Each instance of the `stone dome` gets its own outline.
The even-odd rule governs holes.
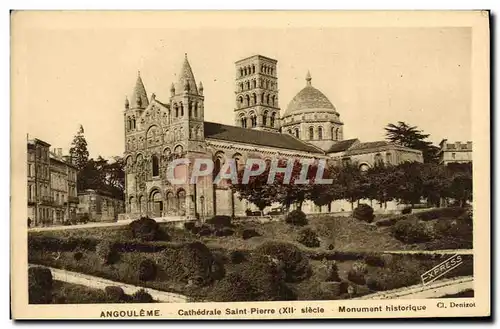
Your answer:
[[[311,83],[311,76],[309,72],[306,77],[307,85],[292,99],[287,108],[285,112],[284,117],[293,114],[297,114],[300,112],[312,110],[319,110],[323,111],[336,113],[336,109],[326,96],[319,90],[313,87]]]

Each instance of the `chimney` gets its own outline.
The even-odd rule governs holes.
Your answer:
[[[467,141],[467,148],[468,150],[472,150],[472,141]]]
[[[62,157],[62,148],[58,148],[57,151],[57,155],[58,157]]]
[[[462,149],[461,148],[461,142],[460,141],[456,141],[455,144],[455,148],[458,150]]]

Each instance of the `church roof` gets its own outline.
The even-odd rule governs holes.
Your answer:
[[[186,53],[182,67],[176,87],[176,93],[181,93],[184,91],[186,83],[190,84],[189,85],[189,93],[194,94],[198,94],[198,91],[195,79],[190,65]]]
[[[140,107],[142,108],[146,108],[149,104],[149,103],[146,91],[142,80],[139,71],[137,78],[135,86],[133,92],[131,96],[130,105],[131,108],[137,107],[137,100],[140,99]]]
[[[345,156],[360,154],[364,153],[377,152],[385,150],[397,148],[396,149],[404,150],[412,152],[420,152],[420,151],[399,145],[386,141],[375,141],[373,142],[365,142],[356,144],[347,150],[344,154]]]
[[[210,122],[204,122],[204,130],[205,138],[215,139],[233,142],[258,145],[306,152],[322,154],[321,150],[311,145],[301,141],[288,134],[281,134],[281,133],[256,130]]]
[[[335,108],[326,96],[319,90],[313,87],[311,83],[312,78],[308,71],[306,78],[307,84],[292,100],[289,104],[285,112],[284,116],[290,115],[294,112],[303,110],[316,109],[323,109],[330,110],[336,112]]]
[[[329,153],[334,153],[341,152],[345,151],[350,148],[356,143],[360,143],[358,139],[349,139],[347,140],[343,140],[336,143],[331,146],[326,152]]]

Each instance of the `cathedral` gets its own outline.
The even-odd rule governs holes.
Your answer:
[[[215,185],[212,180],[228,158],[234,160],[240,169],[247,158],[273,159],[278,158],[292,158],[323,159],[338,165],[351,161],[358,164],[363,171],[378,162],[396,164],[406,161],[423,161],[421,152],[384,141],[362,142],[357,139],[343,140],[344,125],[336,108],[320,90],[313,86],[311,74],[307,73],[304,86],[289,103],[285,111],[281,112],[278,85],[277,60],[259,54],[235,62],[236,77],[235,90],[234,125],[228,125],[204,121],[204,88],[201,82],[197,83],[186,54],[177,82],[171,84],[169,101],[159,101],[154,93],[149,96],[139,73],[132,95],[125,100],[124,117],[125,135],[126,213],[119,217],[125,219],[135,219],[144,214],[154,218],[180,217],[185,218],[205,218],[217,215],[244,216],[247,209],[256,209],[253,205],[238,198],[224,181]],[[190,159],[207,158],[215,162],[214,176],[201,177],[193,184],[172,185],[166,177],[167,166],[173,159],[182,157]],[[337,201],[328,206],[318,207],[311,203],[305,203],[302,208],[306,213],[339,211],[344,210],[345,203]]]

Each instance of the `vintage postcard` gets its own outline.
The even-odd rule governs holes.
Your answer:
[[[489,11],[394,11],[390,12],[294,11],[12,11],[11,16],[12,145],[11,250],[12,315],[14,319],[317,319],[366,318],[486,317],[490,315],[490,160]]]

